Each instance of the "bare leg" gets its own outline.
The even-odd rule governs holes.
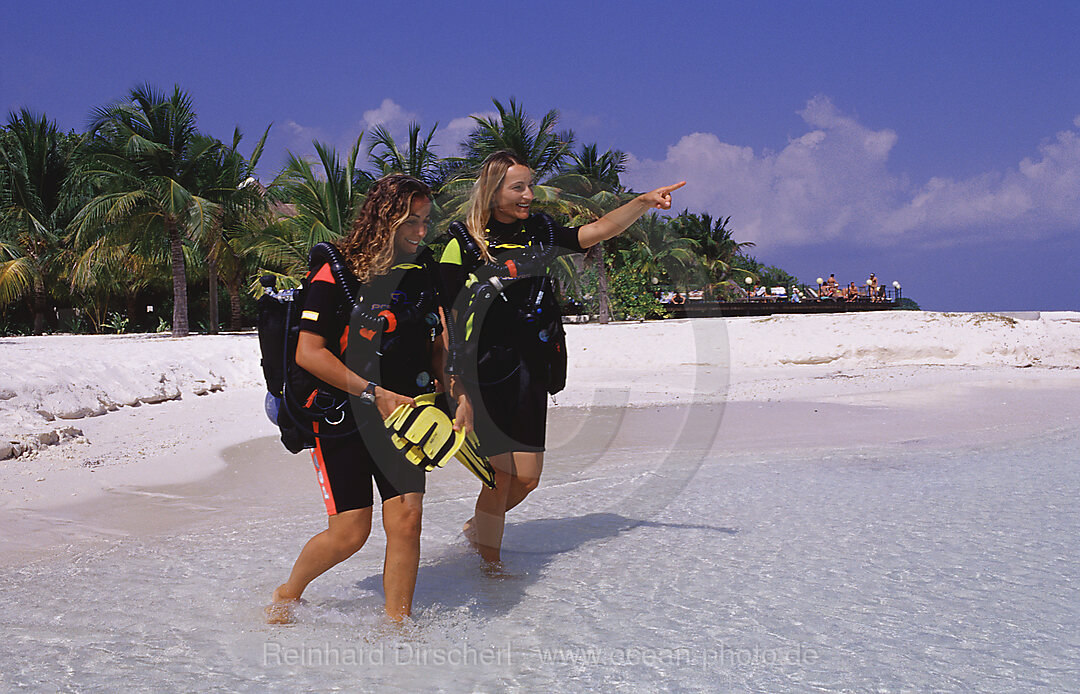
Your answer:
[[[405,616],[410,615],[419,564],[422,508],[423,493],[409,493],[386,500],[383,504],[383,522],[387,540],[383,577],[386,615],[394,622],[400,622]]]
[[[505,523],[505,512],[517,505],[538,485],[543,462],[543,453],[511,452],[490,457],[495,471],[496,489],[483,487],[477,500],[474,517],[465,524],[464,532],[485,562],[494,563],[501,561],[500,551]]]
[[[513,452],[514,467],[506,507],[507,512],[522,502],[530,492],[538,487],[543,466],[543,452]]]
[[[465,524],[464,532],[485,562],[494,563],[500,561],[500,550],[503,533],[505,512],[511,485],[512,474],[508,470],[512,465],[512,454],[508,453],[490,457],[495,473],[496,489],[491,489],[486,486],[482,487],[475,506],[474,517]]]
[[[370,533],[372,518],[372,507],[343,512],[329,517],[328,528],[311,538],[304,546],[292,569],[289,579],[273,591],[272,603],[267,609],[267,623],[290,623],[292,619],[292,608],[298,601],[309,583],[332,567],[350,557],[364,545]]]

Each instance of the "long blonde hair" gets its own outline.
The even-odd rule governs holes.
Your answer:
[[[401,174],[391,174],[379,179],[372,185],[348,235],[337,244],[349,268],[361,283],[368,283],[374,276],[386,274],[392,265],[395,251],[393,239],[395,231],[410,215],[412,203],[417,197],[430,198],[431,194],[427,185],[409,176]]]
[[[485,231],[491,216],[495,195],[502,184],[509,168],[514,165],[529,166],[522,158],[506,149],[490,154],[483,162],[477,179],[472,188],[465,223],[468,232],[475,242],[485,261],[491,262],[493,257],[488,249]]]

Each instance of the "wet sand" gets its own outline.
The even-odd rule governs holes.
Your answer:
[[[832,374],[779,380],[773,392],[779,399],[715,401],[719,393],[708,393],[709,401],[659,407],[554,407],[549,413],[549,445],[544,484],[588,476],[591,466],[603,467],[605,458],[642,450],[659,459],[647,468],[681,467],[680,478],[692,475],[691,464],[709,458],[783,452],[791,457],[885,445],[930,447],[1001,443],[1073,426],[1080,420],[1080,372],[1071,369],[1048,372],[1015,369],[1000,373],[942,368],[928,377],[923,368],[916,379],[910,369],[884,369],[857,377]],[[86,546],[181,532],[184,528],[226,527],[252,516],[309,514],[316,519],[324,514],[308,453],[290,455],[279,443],[261,412],[261,393],[255,390],[233,394],[219,416],[234,427],[225,435],[179,440],[152,474],[135,475],[80,469],[67,472],[58,488],[64,490],[98,474],[99,494],[84,492],[85,501],[55,494],[50,498],[60,503],[9,504],[0,510],[0,566],[15,566],[77,552]],[[473,495],[474,478],[452,460],[449,468],[430,474],[427,503]],[[136,427],[169,427],[170,416],[187,422],[191,406],[174,403],[128,412]],[[718,384],[737,396],[743,386],[737,377],[731,385]]]

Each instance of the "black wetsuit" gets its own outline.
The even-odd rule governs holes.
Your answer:
[[[352,311],[344,291],[337,285],[328,264],[314,270],[303,308],[300,328],[323,336],[329,350],[355,372],[386,389],[410,397],[433,391],[432,350],[442,325],[438,322],[435,263],[426,248],[415,258],[397,263],[389,273],[359,287],[357,302],[361,310],[373,316],[387,310],[395,314],[393,331],[373,334],[356,320],[349,321]],[[392,447],[375,406],[362,404],[354,397],[350,415],[337,428],[322,424],[322,432],[329,434],[340,428],[359,425],[358,433],[340,437],[318,436],[312,455],[328,514],[373,506],[372,477],[383,501],[402,494],[425,491],[425,470],[410,464]]]
[[[475,364],[466,364],[466,370],[476,376],[467,380],[474,411],[474,422],[482,452],[488,456],[513,451],[543,451],[545,447],[546,412],[550,362],[537,332],[560,320],[552,279],[542,275],[507,281],[502,296],[491,302],[481,326],[469,326],[471,332],[479,328],[478,346],[475,352]],[[559,226],[543,213],[533,213],[527,220],[506,224],[490,219],[487,230],[488,248],[498,263],[512,259],[541,244],[550,251],[550,257],[584,251],[578,241],[578,229]],[[455,299],[465,288],[467,277],[483,263],[463,249],[453,237],[439,261],[446,300],[444,308],[455,305]],[[541,303],[546,314],[537,319],[535,310]]]

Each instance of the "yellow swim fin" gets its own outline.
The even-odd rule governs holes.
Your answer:
[[[391,441],[401,451],[408,462],[423,468],[429,472],[437,467],[443,467],[450,458],[458,451],[465,439],[463,433],[453,430],[453,424],[448,415],[434,404],[434,394],[415,397],[416,407],[405,405],[399,406],[384,422],[389,431]]]
[[[488,458],[479,452],[479,441],[474,432],[469,432],[464,441],[455,454],[458,460],[488,487],[493,489],[496,487],[494,470]]]
[[[438,467],[443,467],[452,455],[457,458],[462,464],[488,487],[495,489],[494,470],[487,457],[479,453],[479,442],[475,432],[470,432],[467,436],[453,429],[453,423],[449,416],[437,403],[438,394],[432,393],[415,397],[416,407],[401,405],[384,422],[389,431],[391,440],[411,464],[422,467],[429,472]]]

